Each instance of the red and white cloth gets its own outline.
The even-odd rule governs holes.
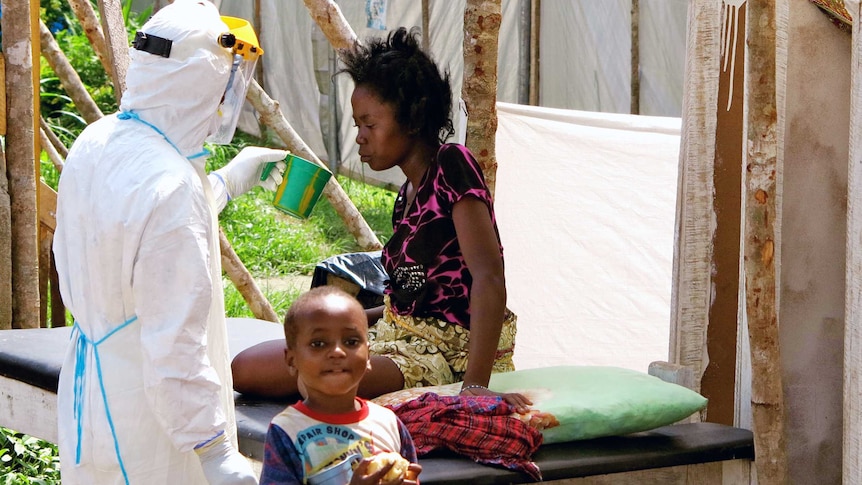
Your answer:
[[[526,473],[537,481],[541,479],[541,472],[531,458],[542,442],[541,432],[513,416],[516,409],[499,397],[472,396],[468,397],[442,396],[429,392],[415,399],[391,407],[411,433],[418,454],[422,455],[439,448],[446,448],[470,458],[479,463],[496,465]]]

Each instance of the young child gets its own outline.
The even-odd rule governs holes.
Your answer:
[[[359,455],[362,459],[354,469],[350,484],[418,484],[416,477],[421,471],[412,439],[403,423],[389,409],[356,397],[360,381],[370,368],[367,318],[361,304],[346,292],[331,286],[321,286],[302,294],[288,310],[284,325],[286,344],[284,357],[290,373],[297,378],[304,399],[287,408],[272,420],[266,438],[261,484],[289,484],[314,483],[314,476],[323,470]],[[396,452],[410,462],[406,475],[393,481],[381,481],[394,465],[386,466],[372,473],[372,458],[385,452]]]

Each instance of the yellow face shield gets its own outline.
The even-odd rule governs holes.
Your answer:
[[[233,58],[230,76],[218,113],[218,128],[207,138],[207,142],[214,144],[228,144],[232,140],[249,85],[254,75],[257,60],[263,53],[254,30],[248,21],[239,18],[222,16],[222,21],[228,26],[229,31],[222,34],[218,39],[221,46],[231,51]]]

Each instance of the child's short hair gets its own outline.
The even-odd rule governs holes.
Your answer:
[[[285,341],[289,347],[295,346],[298,330],[299,322],[306,314],[308,305],[313,302],[321,300],[330,295],[340,296],[356,305],[356,307],[364,313],[364,309],[357,299],[337,286],[326,285],[316,287],[300,295],[292,304],[285,315],[284,326]]]

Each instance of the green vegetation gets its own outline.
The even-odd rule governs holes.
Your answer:
[[[59,462],[57,447],[50,443],[0,427],[0,485],[29,485],[43,484],[48,485],[60,483]]]
[[[304,287],[261,284],[266,281],[300,275],[310,276],[316,263],[332,255],[360,250],[338,215],[325,198],[321,198],[308,220],[293,218],[278,211],[271,204],[273,194],[257,187],[244,196],[229,203],[220,216],[220,224],[233,248],[257,281],[278,315],[282,315]],[[42,18],[51,29],[58,28],[55,37],[103,113],[113,113],[117,108],[112,86],[99,61],[65,1],[59,0],[42,0]],[[0,427],[0,485],[60,484],[59,461],[56,445]],[[43,59],[41,65],[40,97],[42,115],[53,130],[68,147],[86,125],[63,90],[55,74]],[[389,237],[394,193],[339,176],[338,180],[382,243]],[[265,141],[239,134],[232,145],[212,148],[213,154],[208,163],[209,170],[223,166],[245,145],[274,146]],[[229,280],[225,279],[226,314],[230,317],[252,317],[251,313],[242,297]],[[41,162],[41,174],[45,183],[56,189],[60,175],[43,152]],[[135,15],[129,11],[130,0],[124,0],[124,13],[130,35],[149,17],[149,11]]]

